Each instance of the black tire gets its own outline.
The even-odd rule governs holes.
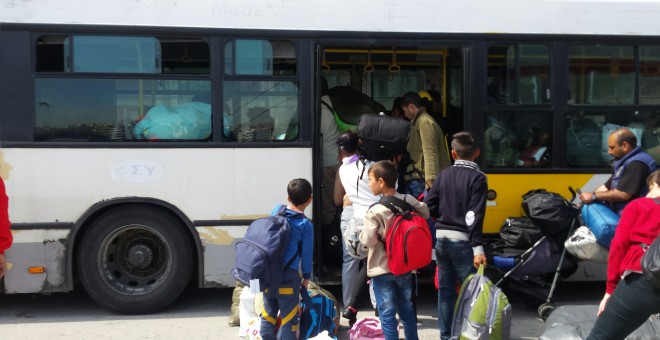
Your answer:
[[[91,224],[80,241],[77,259],[79,277],[87,293],[100,305],[116,312],[124,314],[143,314],[156,312],[169,304],[177,298],[190,281],[193,263],[192,248],[185,227],[166,211],[149,206],[133,206],[122,208],[116,208],[103,214]]]
[[[552,303],[547,303],[547,302],[538,307],[538,316],[545,322],[551,313],[553,311],[554,307]]]

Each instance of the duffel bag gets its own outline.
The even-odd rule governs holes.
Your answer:
[[[609,250],[610,244],[619,221],[619,216],[605,204],[599,202],[595,202],[590,204],[584,204],[581,209],[582,217],[584,223],[593,233],[598,243]]]

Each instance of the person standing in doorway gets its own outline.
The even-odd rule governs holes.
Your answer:
[[[430,187],[439,172],[451,165],[445,141],[444,133],[436,121],[427,113],[422,100],[418,93],[412,92],[408,92],[403,97],[401,104],[401,108],[404,113],[406,119],[411,122],[411,129],[410,136],[407,147],[412,163],[408,166],[406,176],[407,186],[406,193],[418,198],[426,189]]]

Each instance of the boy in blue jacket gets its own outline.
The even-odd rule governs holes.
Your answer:
[[[277,289],[264,291],[264,305],[261,317],[260,335],[265,340],[271,340],[276,339],[276,324],[278,313],[282,319],[280,329],[281,333],[280,340],[295,340],[299,321],[299,308],[301,280],[299,274],[299,267],[302,271],[302,285],[306,287],[311,276],[314,238],[312,222],[304,216],[304,210],[312,201],[312,186],[306,179],[294,179],[288,185],[287,190],[289,203],[285,211],[285,215],[291,227],[291,237],[283,257],[284,265],[295,257],[291,264],[283,273],[282,280]],[[280,206],[274,209],[272,214],[276,214]]]

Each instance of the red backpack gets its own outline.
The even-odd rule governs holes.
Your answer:
[[[431,262],[432,246],[432,237],[427,222],[410,204],[403,200],[392,196],[383,196],[379,202],[393,212],[395,219],[387,233],[384,242],[388,258],[388,265],[391,272],[395,275],[401,275],[426,266]]]

